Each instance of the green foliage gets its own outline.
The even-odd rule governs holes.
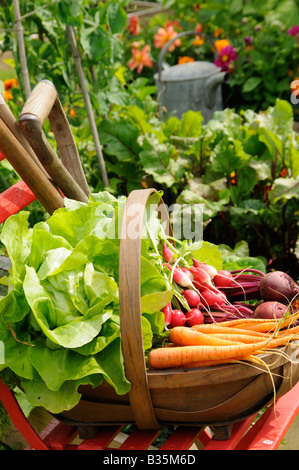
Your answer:
[[[258,0],[245,4],[239,0],[216,2],[207,0],[198,4],[188,0],[181,2],[170,0],[161,3],[172,8],[173,15],[159,14],[143,22],[140,32],[135,36],[128,31],[127,22],[128,0],[112,0],[91,3],[85,0],[51,2],[46,4],[41,0],[20,1],[28,66],[32,87],[43,78],[51,80],[56,87],[67,114],[89,184],[94,192],[104,189],[89,124],[67,33],[67,25],[74,28],[109,177],[109,192],[115,196],[126,195],[133,189],[152,186],[163,189],[165,201],[170,205],[175,203],[184,204],[200,204],[203,208],[204,238],[232,246],[246,239],[252,252],[265,255],[269,259],[296,254],[298,215],[298,139],[293,130],[293,116],[298,110],[290,104],[290,82],[297,72],[299,54],[298,41],[287,33],[288,28],[297,23],[297,3],[291,0],[282,3],[275,0],[264,2]],[[177,32],[191,30],[200,22],[203,32],[214,40],[228,38],[238,52],[237,66],[224,90],[225,111],[217,113],[205,126],[200,112],[188,112],[180,120],[174,117],[165,119],[157,101],[153,67],[144,67],[141,74],[127,67],[133,41],[150,45],[153,64],[157,63],[160,51],[152,42],[159,27],[164,27],[169,19]],[[12,88],[13,99],[8,102],[15,115],[19,114],[25,99],[15,35],[10,33],[15,19],[11,2],[3,1],[0,14],[3,27],[8,30],[2,34],[2,49],[13,51],[20,88]],[[167,61],[173,65],[182,55],[190,55],[196,60],[214,60],[210,41],[196,47],[192,44],[193,36],[182,40],[182,46],[167,54]],[[4,160],[1,171],[2,190],[17,181],[18,177]],[[37,205],[31,215],[33,224],[43,217],[43,213]],[[45,123],[47,136],[51,144],[56,147],[49,126]],[[253,39],[248,48],[243,39],[249,36]]]
[[[130,181],[133,182],[135,171],[135,182],[141,176],[144,185],[154,185],[164,190],[164,198],[169,205],[175,202],[181,205],[183,211],[185,205],[201,205],[204,228],[204,238],[219,244],[226,244],[232,247],[237,243],[246,240],[254,256],[264,256],[268,259],[293,256],[297,241],[299,199],[298,194],[299,162],[299,146],[298,137],[293,130],[293,114],[291,105],[283,100],[277,100],[276,104],[260,114],[249,110],[238,113],[230,109],[215,113],[213,118],[203,126],[201,113],[192,111],[185,113],[181,120],[172,117],[165,121],[149,119],[145,122],[143,111],[133,113],[130,107],[117,107],[121,122],[112,107],[111,116],[116,120],[103,123],[101,136],[104,143],[104,151],[107,157],[117,159],[122,168],[122,174],[130,174]]]

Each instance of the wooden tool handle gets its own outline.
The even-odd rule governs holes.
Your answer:
[[[64,206],[64,202],[63,197],[56,187],[52,184],[44,173],[35,163],[21,144],[5,124],[1,118],[0,121],[0,149],[19,175],[24,181],[35,195],[36,197],[49,213],[50,215],[57,209]]]
[[[78,152],[68,121],[58,96],[58,94],[53,84],[47,80],[41,80],[35,87],[26,102],[22,110],[19,121],[20,126],[24,135],[34,149],[38,157],[42,162],[47,171],[53,177],[55,171],[55,179],[59,178],[60,184],[57,183],[66,196],[86,202],[90,193]],[[42,127],[48,117],[56,140],[61,160],[57,156],[45,137]],[[70,179],[63,168],[65,168],[71,177]],[[88,197],[84,197],[83,193]]]
[[[15,117],[7,104],[2,96],[0,94],[0,118],[6,125],[12,133],[17,139],[21,144],[30,157],[31,157],[40,170],[48,177],[47,173],[36,156],[28,142],[24,136]]]
[[[20,126],[24,135],[27,139],[44,168],[66,197],[88,203],[88,197],[64,166],[47,140],[42,129],[41,123],[35,116],[26,114],[20,117]]]
[[[136,190],[131,192],[127,200],[124,212],[121,231],[119,270],[119,297],[122,346],[126,376],[131,383],[131,389],[129,393],[131,406],[137,426],[141,429],[155,429],[160,427],[154,412],[148,384],[144,354],[142,330],[140,278],[141,260],[141,243],[144,215],[149,197],[157,190],[153,188],[143,190]],[[168,233],[172,234],[167,210],[162,200],[160,206],[160,218],[168,224]],[[131,229],[135,230],[133,235]]]

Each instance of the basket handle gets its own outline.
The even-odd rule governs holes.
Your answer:
[[[151,398],[147,377],[143,345],[141,310],[140,276],[141,260],[141,242],[144,214],[149,197],[156,191],[153,187],[148,189],[134,190],[128,196],[124,212],[121,230],[119,272],[119,288],[120,322],[122,345],[126,377],[131,383],[131,389],[129,393],[130,402],[136,424],[141,429],[157,429],[161,428],[156,418]],[[161,198],[159,206],[159,216],[162,221],[166,221],[170,235],[172,231],[166,207]],[[136,229],[133,237],[129,235],[133,224]]]
[[[20,128],[44,167],[53,180],[63,192],[66,196],[80,201],[87,202],[90,193],[80,160],[78,152],[70,127],[55,87],[49,80],[41,80],[32,91],[23,108],[19,120]],[[42,126],[48,117],[57,143],[61,161],[46,139],[43,131]]]

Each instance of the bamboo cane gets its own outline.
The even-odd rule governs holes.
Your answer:
[[[19,51],[20,60],[22,75],[24,84],[25,94],[27,98],[31,91],[29,76],[27,65],[27,63],[24,43],[23,30],[21,19],[20,11],[19,2],[18,0],[13,0],[13,4],[15,20],[15,30],[17,34],[18,47]]]
[[[101,147],[93,112],[90,99],[84,77],[84,75],[79,52],[77,45],[75,36],[73,28],[71,26],[67,26],[67,29],[70,40],[71,45],[79,79],[80,85],[83,95],[93,138],[102,176],[102,179],[105,186],[109,186],[109,182],[107,174],[104,160],[102,152]]]

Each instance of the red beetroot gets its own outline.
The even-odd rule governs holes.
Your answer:
[[[281,318],[288,313],[288,306],[281,303],[277,301],[264,301],[266,302],[261,302],[255,309],[253,317],[255,318],[270,319],[277,318],[277,319]]]
[[[186,313],[186,322],[188,326],[193,327],[191,326],[202,324],[204,321],[204,316],[200,309],[195,308],[190,310]]]
[[[184,325],[186,321],[186,317],[184,313],[181,310],[175,309],[172,312],[172,318],[169,326],[172,328],[178,326],[182,326]]]
[[[260,293],[263,300],[268,301],[278,301],[286,304],[296,296],[298,296],[299,292],[299,287],[297,283],[288,275],[284,272],[280,271],[274,271],[266,274],[260,281]]]

